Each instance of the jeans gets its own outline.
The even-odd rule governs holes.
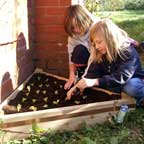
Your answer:
[[[138,106],[140,106],[142,102],[143,100],[144,102],[144,79],[137,78],[133,78],[131,79],[124,85],[122,90],[124,90],[122,91],[129,95],[135,98],[136,100],[137,107]]]

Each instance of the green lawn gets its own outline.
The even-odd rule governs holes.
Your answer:
[[[129,11],[111,11],[101,12],[97,12],[95,15],[100,17],[103,18],[107,17],[110,18],[118,25],[128,33],[130,37],[138,41],[139,42],[144,41],[144,23],[143,25],[144,21],[144,10],[138,10],[140,11],[136,10],[133,10]],[[141,58],[143,67],[144,67],[144,55],[142,51],[142,54],[140,50],[140,54],[139,52]]]
[[[110,18],[116,23],[130,35],[130,37],[131,37],[140,42],[144,40],[144,12],[143,10],[138,10],[140,11],[118,11],[112,12],[114,11],[106,12],[97,12],[96,15],[102,18],[104,17],[108,17]]]

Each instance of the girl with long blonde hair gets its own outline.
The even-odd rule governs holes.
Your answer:
[[[67,96],[67,100],[71,99],[71,97],[75,88],[79,88],[82,92],[85,88],[95,86],[111,90],[118,90],[120,93],[120,89],[129,95],[134,97],[137,101],[137,105],[141,106],[144,101],[144,70],[142,69],[140,59],[138,54],[133,46],[132,44],[131,46],[131,41],[126,32],[121,29],[109,19],[102,19],[94,25],[90,32],[90,41],[92,46],[91,49],[90,56],[87,69],[82,79],[73,87],[68,91]]]

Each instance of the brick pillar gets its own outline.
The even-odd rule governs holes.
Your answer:
[[[71,4],[71,0],[37,0],[35,4],[36,7],[35,14],[36,40],[36,51],[37,67],[41,68],[45,71],[59,75],[63,76],[67,76],[68,72],[68,64],[67,43],[67,36],[65,32],[64,31],[63,25],[64,13],[67,7]]]

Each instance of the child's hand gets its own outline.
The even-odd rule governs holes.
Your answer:
[[[64,87],[65,91],[66,90],[70,89],[72,85],[76,82],[76,79],[74,78],[69,79],[65,84]]]
[[[67,93],[67,96],[65,100],[70,100],[73,95],[76,95],[77,96],[83,93],[83,91],[86,87],[86,85],[84,79],[80,79],[82,80],[79,80],[77,84],[70,89]]]
[[[70,100],[72,96],[74,91],[76,90],[76,86],[73,86],[67,93],[67,98],[66,96],[65,100]]]

